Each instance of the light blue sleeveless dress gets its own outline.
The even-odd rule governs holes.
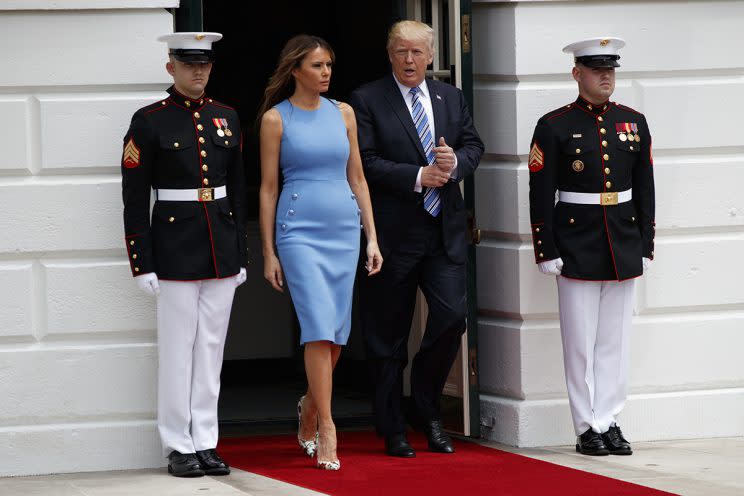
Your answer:
[[[278,202],[276,216],[276,245],[286,282],[301,326],[301,343],[325,340],[341,345],[345,345],[350,334],[352,295],[360,244],[360,212],[347,180],[346,168],[349,155],[349,144],[344,120],[341,111],[334,102],[321,97],[319,109],[311,111],[303,110],[284,100],[275,106],[282,118],[282,133],[280,153],[280,164],[284,177],[283,188]]]

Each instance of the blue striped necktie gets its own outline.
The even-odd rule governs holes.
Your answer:
[[[412,103],[412,109],[411,111],[414,124],[421,142],[429,165],[433,164],[435,159],[435,154],[433,151],[434,143],[428,119],[418,95],[420,91],[418,87],[410,88]],[[424,208],[431,216],[437,217],[441,210],[440,194],[438,188],[425,188],[424,195]]]

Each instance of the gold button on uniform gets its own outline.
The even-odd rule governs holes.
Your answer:
[[[227,140],[224,141],[225,145],[229,145],[229,141]]]
[[[542,243],[541,239],[540,241],[539,239],[537,242],[537,245],[541,245]]]
[[[578,154],[581,153],[581,149],[579,148],[578,148],[574,151]]]
[[[174,146],[175,148],[179,148],[180,146],[181,145],[177,142],[174,142]]]
[[[209,183],[209,182],[208,178],[204,178],[203,180],[203,184],[206,185],[210,184]]]
[[[135,267],[134,270],[135,272],[139,272],[140,271],[139,267]]]
[[[191,102],[190,101],[186,101],[185,104],[187,108],[191,106]]]
[[[631,218],[634,223],[635,221],[635,217],[634,216]]]
[[[611,171],[609,168],[605,168],[604,171],[606,175],[609,175]]]
[[[605,133],[606,135],[606,129],[604,128],[600,128],[600,133],[604,135]]]
[[[570,218],[569,221],[570,224],[574,224],[575,223],[575,219],[574,218]]]
[[[205,139],[202,135],[200,138],[199,136],[199,143],[204,144],[206,140]]]
[[[602,116],[598,116],[598,118],[597,118],[599,122],[603,122],[603,118]]]
[[[207,152],[204,150],[203,149],[200,153],[201,156],[203,157],[207,157]]]
[[[135,243],[135,241],[134,240],[130,240],[130,245],[132,245],[132,247]]]
[[[610,158],[608,154],[604,154],[603,157],[603,159],[606,161],[610,159],[608,158]]]
[[[602,141],[602,146],[605,147],[609,146],[608,145],[608,142],[605,140]]]
[[[175,221],[175,217],[172,216],[168,218],[169,222],[173,223]]]
[[[608,188],[608,189],[612,187],[612,185],[611,181],[607,181],[605,184],[606,188]]]
[[[207,164],[203,164],[202,166],[202,170],[206,172],[207,170],[208,172],[208,166]]]
[[[202,124],[198,124],[197,127],[198,130],[201,131],[203,130],[203,126]]]
[[[138,257],[138,256],[136,253],[132,255],[132,259],[137,259]]]
[[[632,152],[634,149],[634,148],[635,147],[631,146],[629,147]]]
[[[161,101],[161,105],[165,105],[168,103],[165,101]]]
[[[539,257],[542,258],[544,258],[544,254],[543,253],[539,253]]]
[[[200,116],[199,112],[194,112],[194,114],[193,114],[195,118],[198,118],[196,119],[200,118]]]
[[[540,232],[540,228],[536,228],[535,230],[538,234]]]

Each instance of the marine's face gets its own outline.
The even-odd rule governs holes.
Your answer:
[[[579,92],[582,97],[591,103],[600,104],[608,100],[613,93],[615,88],[615,68],[593,68],[585,66],[581,64],[577,64],[573,69],[572,73],[579,86]]]
[[[203,95],[206,86],[208,82],[213,63],[188,63],[173,59],[166,64],[166,68],[169,74],[173,77],[175,86],[178,91],[187,96],[193,98],[197,98]]]
[[[411,88],[419,86],[424,79],[427,66],[432,63],[433,55],[428,42],[424,40],[414,40],[396,39],[388,50],[389,59],[396,79],[402,84]]]
[[[292,73],[295,79],[296,84],[309,90],[321,93],[327,92],[329,87],[333,62],[330,53],[324,48],[318,47],[306,55],[298,68],[294,69]]]

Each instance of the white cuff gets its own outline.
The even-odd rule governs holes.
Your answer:
[[[422,191],[421,176],[422,175],[423,167],[420,167],[418,172],[414,189],[414,192],[419,193],[423,192]]]

